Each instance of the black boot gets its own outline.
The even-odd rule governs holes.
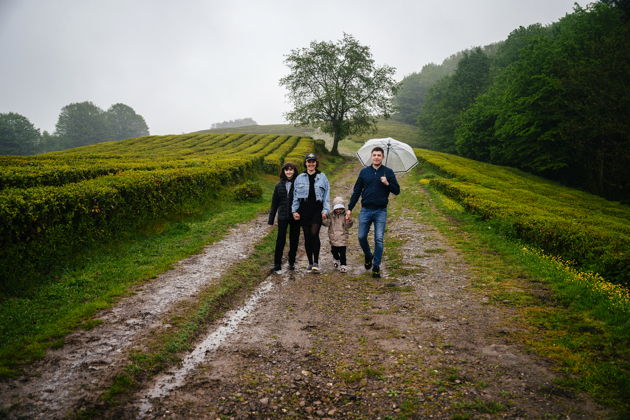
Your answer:
[[[374,266],[372,269],[372,277],[375,278],[380,278],[381,276],[380,271],[380,267],[378,266]]]
[[[364,266],[366,270],[369,270],[371,267],[372,269],[372,264],[373,256],[365,256],[365,262]]]

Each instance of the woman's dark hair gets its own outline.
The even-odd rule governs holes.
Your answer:
[[[284,181],[289,181],[284,172],[286,168],[291,168],[294,170],[294,174],[293,178],[294,180],[297,175],[298,170],[296,165],[291,162],[286,162],[282,167],[280,171],[280,179]]]

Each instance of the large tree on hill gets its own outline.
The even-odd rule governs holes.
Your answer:
[[[149,129],[143,117],[135,112],[135,110],[131,107],[122,103],[118,103],[111,106],[105,114],[106,121],[109,132],[109,138],[113,140],[117,140],[150,135],[149,134]]]
[[[333,136],[332,154],[338,154],[338,143],[349,135],[376,131],[376,122],[378,118],[389,118],[394,109],[391,98],[396,92],[397,84],[392,78],[395,68],[386,65],[376,66],[368,46],[362,45],[350,35],[344,34],[343,39],[336,42],[311,42],[310,47],[294,50],[287,56],[285,61],[291,73],[279,82],[289,90],[288,97],[293,105],[293,110],[285,115],[288,120],[299,125],[312,125],[320,127],[322,131]]]
[[[35,153],[40,138],[40,133],[28,119],[20,114],[10,112],[10,113],[0,113],[0,154],[11,155],[23,155]]]

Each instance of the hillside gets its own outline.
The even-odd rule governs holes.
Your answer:
[[[421,141],[417,127],[402,122],[391,120],[380,120],[377,125],[377,132],[358,136],[350,136],[342,141],[340,145],[340,153],[347,153],[356,150],[358,147],[356,143],[362,143],[366,140],[373,138],[391,137],[409,144],[415,147],[427,147]],[[281,134],[297,136],[309,136],[317,139],[321,139],[325,140],[328,148],[330,149],[331,137],[316,128],[302,127],[297,127],[290,124],[281,124],[279,125],[261,125],[242,127],[238,127],[238,129],[211,129],[199,131],[199,133],[222,133],[238,131],[243,133],[264,134]]]

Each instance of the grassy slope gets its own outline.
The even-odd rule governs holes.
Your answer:
[[[415,147],[427,147],[421,141],[418,132],[418,128],[412,125],[391,120],[380,120],[377,125],[377,132],[366,134],[359,136],[350,136],[342,141],[339,147],[342,153],[357,149],[357,147],[351,143],[362,143],[368,139],[374,138],[391,137],[407,143]],[[228,128],[203,130],[198,133],[221,133],[234,132],[260,134],[280,134],[306,136],[310,136],[314,138],[324,139],[327,143],[327,147],[330,149],[331,137],[315,128],[309,127],[299,127],[289,124],[279,124],[277,125],[262,125]]]

